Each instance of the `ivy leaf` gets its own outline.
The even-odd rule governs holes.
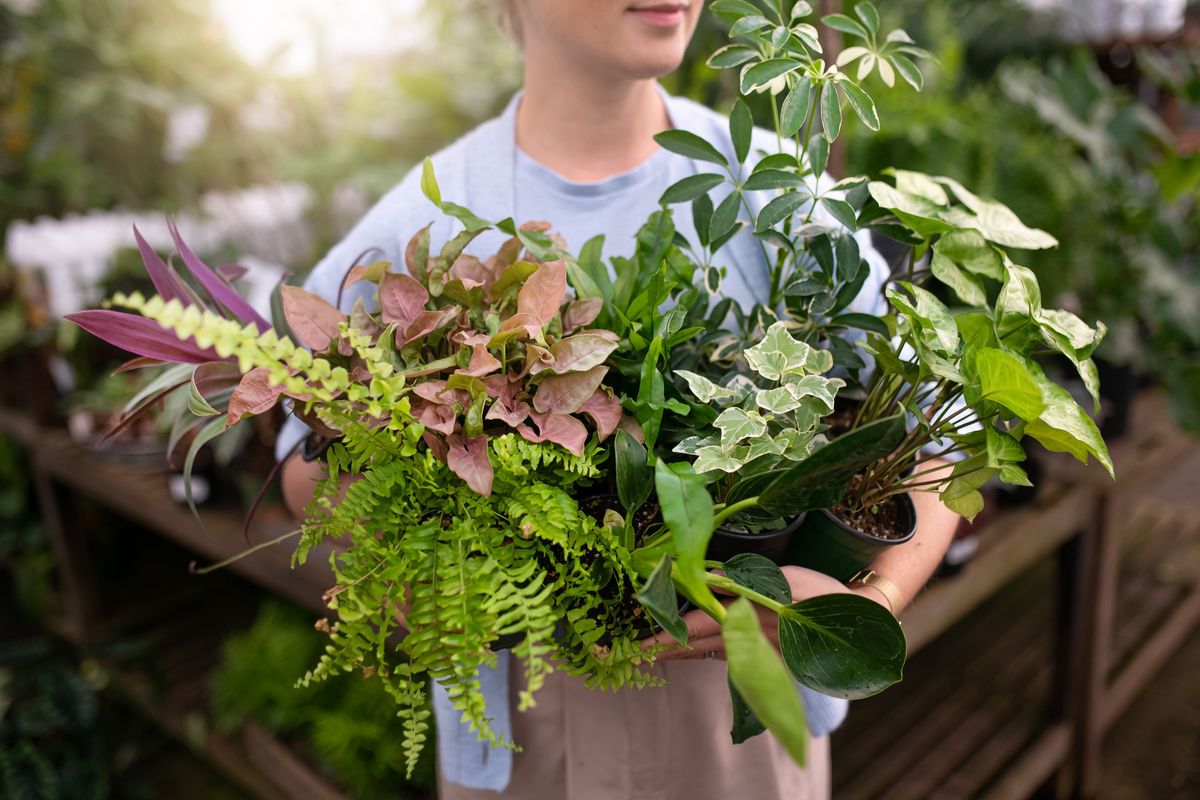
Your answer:
[[[729,606],[721,629],[726,647],[729,680],[753,713],[774,735],[798,764],[805,764],[808,736],[804,706],[782,660],[761,630],[758,614],[748,600],[740,597]]]
[[[655,141],[664,148],[672,152],[690,158],[706,161],[728,167],[727,159],[710,143],[698,136],[687,131],[675,129],[662,132],[654,136]]]
[[[712,425],[721,431],[721,443],[723,447],[728,448],[747,438],[762,436],[767,430],[766,420],[755,411],[748,412],[738,407],[723,410]]]
[[[784,322],[776,322],[770,326],[760,342],[745,351],[745,356],[751,368],[765,379],[772,381],[781,380],[785,375],[809,372],[818,373],[826,371],[832,366],[832,359],[828,351],[820,351],[794,338],[788,331]]]
[[[802,684],[823,694],[850,699],[859,699],[876,694],[901,680],[906,654],[906,641],[899,624],[893,615],[876,602],[854,594],[839,593],[815,597],[790,605],[779,613],[779,632],[780,648],[785,662],[793,677]]]
[[[674,374],[684,379],[693,395],[702,402],[707,403],[724,400],[740,400],[744,393],[717,384],[699,374],[685,370],[676,370]]]

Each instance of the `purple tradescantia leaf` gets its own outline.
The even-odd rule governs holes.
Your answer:
[[[243,324],[254,323],[261,333],[269,330],[272,326],[254,310],[252,306],[195,255],[183,240],[174,221],[169,219],[168,226],[180,255],[189,271],[211,296],[213,300],[225,308]]]
[[[178,363],[203,363],[213,361],[229,361],[233,358],[223,359],[211,348],[200,348],[191,340],[185,341],[179,340],[173,332],[163,328],[153,320],[134,314],[110,310],[87,310],[66,315],[66,318],[97,337],[135,355]]]
[[[177,299],[185,306],[192,304],[189,294],[179,285],[179,281],[141,234],[136,225],[133,225],[133,231],[138,249],[144,265],[157,293],[166,301]]]

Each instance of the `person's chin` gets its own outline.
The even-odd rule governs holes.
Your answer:
[[[626,70],[630,76],[639,79],[657,79],[673,72],[682,64],[683,53],[675,49],[668,51],[656,52],[652,49],[648,48],[640,51],[633,51],[637,57],[626,63]]]

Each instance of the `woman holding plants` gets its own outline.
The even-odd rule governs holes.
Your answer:
[[[546,220],[575,248],[599,232],[619,252],[632,250],[634,236],[666,187],[700,170],[695,161],[659,148],[652,136],[671,127],[695,132],[709,141],[729,141],[726,119],[694,103],[666,95],[655,81],[679,66],[702,9],[700,0],[496,0],[500,18],[524,52],[524,87],[499,117],[485,123],[432,158],[444,194],[489,219]],[[829,796],[828,734],[844,717],[846,702],[804,691],[812,740],[807,768],[798,767],[769,734],[734,746],[728,736],[731,718],[719,625],[699,610],[686,614],[690,647],[658,657],[667,687],[609,694],[586,690],[580,681],[553,674],[528,712],[510,715],[507,658],[480,676],[497,732],[510,734],[523,751],[515,754],[479,743],[435,689],[442,798],[691,798],[714,797],[793,798]],[[830,577],[798,567],[784,567],[795,600],[838,592],[860,592],[897,614],[918,591],[942,557],[958,519],[931,494],[917,494],[920,535],[880,556],[870,567],[885,580],[881,586],[847,587]],[[402,262],[406,237],[436,217],[431,239],[445,241],[451,227],[420,194],[418,169],[395,187],[313,271],[306,288],[332,301],[338,298],[344,271],[363,251],[376,250],[385,261]],[[728,271],[724,292],[747,307],[766,298],[769,270],[755,239],[742,232],[722,250]],[[284,492],[291,509],[301,517],[323,470],[296,454],[284,466]],[[856,311],[880,313],[886,264],[864,246],[874,271],[856,302]],[[279,454],[287,454],[305,433],[293,419],[280,437]],[[774,149],[775,137],[755,132],[755,148]],[[675,224],[686,237],[695,235],[691,221],[680,214]],[[482,253],[495,243],[483,236],[474,244]],[[355,297],[347,291],[340,301],[346,311]]]

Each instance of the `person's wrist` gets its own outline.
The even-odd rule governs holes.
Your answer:
[[[859,595],[876,602],[881,605],[890,612],[894,614],[894,610],[891,607],[890,601],[884,593],[875,587],[864,585],[860,585],[849,590],[852,593]]]

